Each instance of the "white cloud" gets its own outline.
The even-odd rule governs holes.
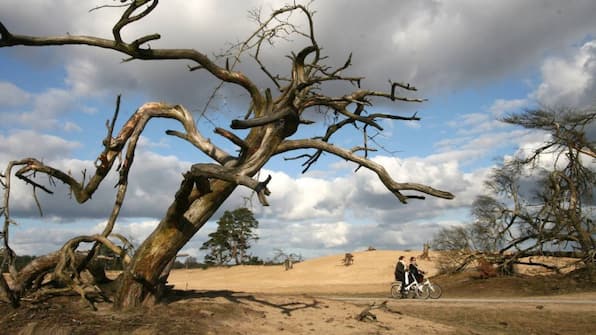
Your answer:
[[[485,85],[532,65],[536,59],[561,47],[566,47],[596,32],[596,25],[591,14],[596,8],[594,2],[589,0],[560,3],[540,3],[512,1],[487,1],[480,4],[476,1],[403,1],[378,1],[374,6],[362,1],[334,1],[314,2],[316,31],[320,44],[329,55],[331,64],[342,65],[349,53],[353,52],[354,74],[366,76],[365,84],[373,88],[386,87],[387,77],[401,81],[409,81],[423,89],[424,95]],[[138,62],[120,63],[123,56],[109,51],[86,48],[59,50],[57,57],[66,57],[67,82],[77,94],[93,94],[97,92],[146,91],[155,99],[201,107],[217,81],[199,72],[187,73],[184,62],[161,63],[157,67],[154,62]],[[247,10],[261,6],[264,13],[284,3],[280,1],[246,1],[242,6],[213,1],[172,1],[170,6],[160,6],[144,20],[132,24],[123,32],[127,40],[158,31],[163,39],[151,42],[152,47],[192,47],[210,55],[225,49],[227,45],[247,37],[255,25],[247,19]],[[22,9],[15,0],[0,3],[0,12],[11,12],[5,20],[7,27],[16,33],[46,34],[83,33],[108,37],[121,9],[105,9],[88,13],[89,3],[56,1],[50,5],[35,5]],[[288,52],[289,43],[278,43],[275,50],[263,50],[264,59],[272,61],[272,69],[290,70],[284,57]],[[271,82],[248,60],[239,66],[259,82],[270,86]],[[57,16],[65,19],[51,22],[37,20],[41,16]],[[42,60],[38,49],[26,49],[19,52],[35,55]],[[212,27],[217,27],[217,34],[213,34]],[[294,48],[301,43],[292,43]],[[195,91],[189,94],[189,87]]]
[[[169,139],[165,137],[163,137],[156,141],[151,140],[151,139],[146,136],[141,135],[137,144],[138,148],[142,149],[163,148],[170,148],[171,146],[169,143]]]
[[[431,217],[436,214],[430,209],[421,211],[421,208],[451,208],[470,205],[483,175],[464,173],[457,161],[452,157],[441,162],[436,157],[400,159],[393,157],[378,156],[372,159],[384,166],[393,178],[399,182],[404,181],[426,184],[436,188],[451,191],[456,194],[456,200],[429,199],[424,201],[413,201],[407,205],[403,205],[382,185],[377,176],[363,168],[355,174],[350,174],[330,180],[324,177],[318,178],[313,177],[292,179],[284,173],[278,172],[271,173],[272,177],[269,187],[272,192],[270,199],[271,207],[256,209],[260,216],[267,219],[275,218],[284,222],[314,222],[330,220],[344,220],[347,213],[353,213],[361,218],[367,218],[368,222],[382,222],[396,215],[405,222],[424,217]],[[405,192],[411,194],[415,192]]]
[[[182,179],[182,173],[188,170],[190,163],[182,161],[173,156],[164,156],[141,150],[136,154],[134,163],[130,173],[128,191],[121,213],[121,217],[150,217],[161,218],[173,198],[174,194]],[[54,194],[47,194],[38,191],[38,196],[46,217],[56,217],[61,222],[71,222],[78,219],[91,218],[107,218],[114,203],[116,189],[112,187],[117,183],[118,172],[111,172],[102,183],[90,200],[83,204],[79,204],[70,197],[70,193],[67,187],[61,183],[50,185],[45,177],[38,177],[38,181],[53,190]],[[33,142],[24,142],[31,143],[32,149],[22,148],[32,156],[46,157],[45,163],[71,173],[76,178],[82,181],[83,177],[82,171],[86,172],[86,181],[95,172],[94,163],[90,161],[68,158],[64,157],[65,152],[59,148],[69,143],[50,136],[46,136],[44,142],[46,146],[37,145]],[[11,195],[13,216],[30,217],[38,217],[38,212],[31,193],[31,189],[19,180],[14,179]],[[19,136],[12,136],[6,145],[18,140]],[[46,156],[53,153],[51,157]],[[4,142],[0,142],[0,147]]]
[[[80,143],[66,140],[56,136],[38,133],[32,130],[16,130],[4,135],[0,130],[0,162],[4,164],[8,163],[8,161],[28,157],[33,157],[45,160],[52,160],[69,156],[73,150],[80,147]]]
[[[30,94],[12,83],[3,81],[0,81],[0,107],[10,107],[19,106],[24,104],[28,102],[30,98]]]
[[[592,40],[584,44],[575,54],[568,57],[551,57],[544,62],[541,68],[542,82],[533,94],[534,98],[544,104],[554,106],[572,106],[581,108],[587,105],[594,105],[596,101],[594,94],[596,93],[596,40]]]
[[[528,107],[530,103],[527,99],[513,99],[509,100],[503,99],[497,99],[489,109],[489,111],[494,119],[500,118],[511,112],[518,112],[520,109]]]
[[[310,219],[318,219],[341,218],[345,204],[342,200],[351,193],[350,185],[340,178],[330,180],[328,179],[308,177],[300,177],[296,179],[291,178],[283,172],[274,172],[264,171],[264,175],[271,174],[272,180],[268,186],[272,193],[270,200],[271,206],[262,210],[265,215],[273,215],[282,220],[290,220],[294,221]]]
[[[128,239],[132,243],[134,247],[138,247],[150,234],[157,226],[159,222],[158,220],[146,220],[144,221],[140,221],[126,222],[120,223],[115,227],[114,232],[122,235]]]
[[[75,59],[66,65],[67,76],[65,80],[66,84],[70,86],[74,94],[86,96],[91,96],[100,93],[97,87],[92,86],[93,78],[99,76],[101,71],[97,66],[97,63],[92,61],[89,59]]]
[[[87,114],[93,114],[93,108],[82,105],[79,100],[80,96],[70,89],[56,88],[49,88],[39,93],[32,93],[21,90],[12,83],[4,83],[4,86],[8,88],[8,92],[2,92],[2,88],[0,85],[0,106],[4,104],[8,104],[10,108],[0,114],[0,122],[9,125],[15,125],[32,129],[62,129],[66,131],[76,131],[80,130],[80,126],[71,121],[61,121],[64,117],[81,110]],[[12,96],[8,102],[8,95]]]
[[[13,226],[11,232],[11,245],[17,254],[22,255],[40,255],[60,249],[68,240],[77,236],[95,234],[101,233],[106,225],[106,220],[98,223],[88,222],[79,225],[47,223],[45,224],[34,223],[28,221],[17,226]],[[113,231],[122,235],[132,243],[134,247],[138,247],[143,240],[150,234],[157,225],[158,221],[154,220],[141,219],[129,219],[119,220]],[[91,245],[83,243],[78,248],[85,249]],[[111,238],[116,244],[121,245],[121,241],[115,238]]]
[[[342,221],[338,223],[330,224],[313,224],[312,227],[313,235],[314,239],[318,241],[323,244],[327,248],[332,248],[341,246],[345,245],[348,241],[348,235],[350,230],[350,226]]]
[[[75,123],[68,121],[64,123],[64,128],[63,126],[64,131],[69,132],[81,132],[82,130],[82,128]]]
[[[74,102],[74,97],[70,92],[61,89],[52,88],[44,92],[33,97],[33,105],[31,111],[18,112],[18,122],[38,129],[55,127],[58,123],[58,118],[61,114],[69,112],[73,106]]]
[[[86,233],[78,229],[67,228],[63,227],[49,226],[42,229],[37,228],[17,227],[12,228],[11,246],[18,255],[41,255],[58,250],[65,242],[74,237]]]

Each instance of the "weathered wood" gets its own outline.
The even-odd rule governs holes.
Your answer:
[[[377,319],[376,315],[371,312],[371,310],[378,309],[382,309],[387,310],[387,299],[377,306],[375,302],[374,302],[368,306],[363,309],[355,318],[359,321],[366,321],[370,322],[373,321],[377,321]]]
[[[430,245],[430,244],[431,243],[427,242],[423,244],[423,252],[417,257],[421,260],[429,260],[431,259],[429,255]]]
[[[349,266],[353,264],[354,262],[354,258],[353,254],[349,253],[346,253],[342,261],[345,266]]]
[[[284,267],[286,271],[293,269],[293,262],[291,258],[289,257],[284,260]]]
[[[4,276],[0,270],[0,299],[4,300],[10,303],[12,307],[14,307],[15,308],[19,306],[19,301],[15,294],[13,293],[8,285]]]

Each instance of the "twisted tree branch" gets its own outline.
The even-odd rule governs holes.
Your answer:
[[[410,196],[406,196],[401,193],[403,191],[414,191],[446,199],[453,199],[454,195],[449,192],[438,190],[426,185],[415,183],[398,183],[392,179],[383,166],[368,159],[356,155],[350,151],[333,145],[320,140],[310,140],[286,140],[279,145],[275,153],[278,154],[299,149],[318,149],[336,156],[358,164],[374,172],[378,176],[380,180],[401,202],[405,204]],[[419,195],[413,197],[419,199]]]
[[[245,186],[255,191],[260,202],[264,206],[269,206],[266,196],[270,195],[270,191],[267,187],[267,185],[271,179],[270,175],[265,181],[261,182],[258,181],[245,175],[240,174],[234,169],[227,168],[214,164],[194,164],[191,168],[189,174],[197,178],[202,177],[218,179]]]

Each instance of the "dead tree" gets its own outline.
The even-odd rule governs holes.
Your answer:
[[[0,22],[0,47],[25,46],[41,47],[48,46],[84,45],[113,51],[125,55],[128,60],[179,60],[189,65],[189,71],[207,71],[216,82],[237,87],[245,91],[251,100],[244,118],[232,120],[229,129],[215,128],[214,133],[238,147],[238,153],[230,153],[200,132],[191,113],[184,106],[159,102],[148,102],[139,107],[118,131],[115,127],[118,109],[109,123],[103,147],[95,162],[95,171],[79,181],[70,174],[34,158],[12,161],[2,177],[5,194],[3,213],[5,220],[5,243],[12,218],[9,213],[10,176],[14,175],[32,187],[33,195],[40,191],[52,192],[38,176],[45,176],[69,186],[75,200],[80,203],[89,201],[110,170],[119,169],[118,194],[104,233],[68,243],[60,250],[60,255],[71,255],[81,240],[106,245],[118,254],[123,250],[111,241],[111,232],[125,198],[130,168],[134,162],[136,144],[146,124],[154,118],[165,118],[177,121],[185,131],[166,130],[166,134],[188,142],[204,155],[205,161],[194,164],[181,178],[180,186],[162,219],[151,235],[138,247],[125,265],[114,300],[116,309],[153,304],[159,297],[163,271],[176,254],[195,234],[239,185],[253,190],[262,205],[268,205],[267,198],[270,192],[267,186],[271,178],[259,180],[254,178],[271,157],[298,150],[311,152],[287,160],[305,159],[303,171],[307,171],[325,153],[353,163],[374,173],[399,202],[405,204],[411,199],[424,199],[426,195],[447,199],[455,197],[450,193],[421,184],[397,181],[379,164],[368,158],[375,149],[369,141],[374,132],[383,132],[380,120],[420,120],[416,114],[408,116],[368,111],[375,100],[383,99],[392,102],[423,102],[424,99],[407,97],[405,93],[417,91],[413,85],[390,81],[387,91],[362,89],[363,77],[343,75],[353,60],[350,55],[343,65],[335,68],[328,65],[316,37],[312,13],[306,6],[295,4],[273,11],[269,17],[255,16],[256,30],[245,40],[234,47],[228,58],[216,59],[196,49],[171,49],[150,47],[148,43],[161,38],[157,33],[126,40],[121,33],[124,28],[144,18],[157,8],[158,0],[122,0],[119,6],[124,10],[113,26],[111,38],[69,34],[58,36],[32,36],[16,34]],[[289,38],[285,33],[296,39],[295,46],[302,37],[302,46],[289,56],[291,63],[286,73],[273,73],[261,57],[264,48],[277,38]],[[316,111],[333,115],[333,122],[318,138],[289,139],[300,127],[318,123],[305,117],[307,111]],[[259,87],[250,77],[234,69],[242,57],[251,57],[271,82],[271,87]],[[92,251],[82,263],[75,257],[63,257],[65,265],[56,264],[55,271],[64,272],[58,276],[75,288],[81,285],[71,279],[93,255]],[[363,134],[363,146],[347,149],[333,144],[334,134],[351,126]],[[346,94],[334,96],[326,95],[323,84],[330,83],[343,84]],[[287,19],[291,13],[303,15],[305,25],[292,25]],[[248,130],[248,134],[242,139],[233,130]],[[18,280],[18,273],[12,273],[13,278]]]
[[[274,262],[279,262],[283,263],[284,269],[287,271],[293,269],[293,264],[302,261],[303,259],[301,255],[293,253],[287,253],[285,252],[281,249],[275,249],[275,255],[273,259]]]
[[[427,242],[423,244],[423,252],[417,257],[421,260],[429,260],[431,259],[429,255],[430,245],[431,245],[430,242]]]
[[[596,109],[552,108],[546,107],[510,115],[504,118],[504,122],[530,129],[537,129],[548,132],[550,136],[533,151],[519,153],[493,170],[485,182],[489,194],[477,196],[472,205],[473,222],[466,226],[443,229],[435,236],[435,246],[443,250],[449,250],[455,261],[452,270],[462,270],[479,256],[486,256],[497,268],[499,274],[513,274],[515,264],[539,267],[560,273],[559,268],[546,262],[524,261],[526,257],[543,256],[576,257],[578,266],[586,267],[588,273],[595,271],[596,230],[593,208],[596,180],[593,164],[585,163],[596,159],[596,146],[589,136],[589,131],[596,119]]]
[[[530,129],[540,129],[550,133],[550,139],[528,155],[515,157],[512,161],[495,170],[487,184],[495,193],[507,195],[513,203],[513,207],[501,206],[502,227],[501,234],[508,234],[509,238],[499,251],[500,254],[515,253],[518,260],[526,254],[553,251],[573,250],[580,253],[585,266],[591,271],[596,271],[596,265],[590,256],[596,248],[596,226],[593,222],[595,217],[593,212],[594,196],[596,189],[596,172],[591,164],[584,163],[596,159],[596,143],[589,137],[589,130],[596,120],[596,109],[554,108],[545,107],[507,116],[502,121]],[[528,205],[523,193],[519,186],[524,180],[514,173],[528,169],[540,178],[537,184],[538,191],[532,195],[532,205]],[[538,163],[544,154],[550,154],[554,159],[550,167],[541,169]]]
[[[349,266],[353,264],[354,260],[354,256],[350,253],[345,253],[344,257],[342,261],[342,262],[345,266]]]
[[[293,269],[293,261],[289,258],[287,258],[284,262],[284,267],[286,271],[291,270],[289,269]]]
[[[486,279],[497,276],[497,269],[494,264],[489,261],[486,257],[480,257],[476,260],[478,264],[476,268],[478,270],[480,278],[482,279]]]

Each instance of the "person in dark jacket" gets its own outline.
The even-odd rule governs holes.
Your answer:
[[[416,280],[419,284],[423,281],[425,272],[419,269],[415,257],[411,257],[410,260],[409,269],[408,267],[410,278],[411,276],[410,280]]]
[[[400,295],[405,296],[405,288],[407,285],[408,279],[406,275],[407,270],[403,255],[399,257],[394,273],[396,281],[400,281],[402,283],[400,291]]]

